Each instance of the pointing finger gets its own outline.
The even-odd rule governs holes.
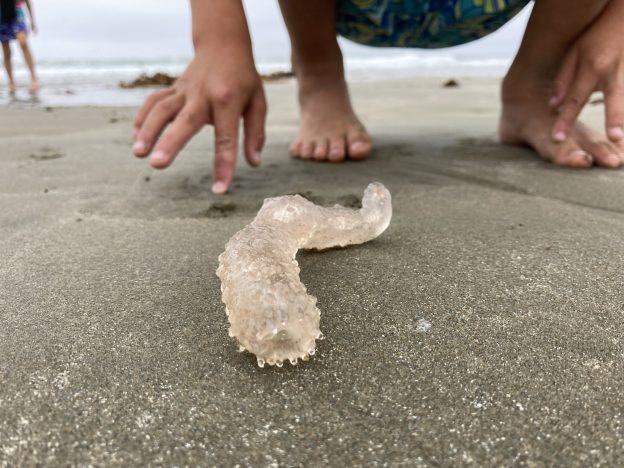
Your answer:
[[[240,111],[234,107],[229,107],[215,113],[214,117],[215,135],[215,151],[213,181],[213,192],[219,194],[224,194],[228,189],[234,174],[236,162],[238,146],[238,135],[239,129]]]

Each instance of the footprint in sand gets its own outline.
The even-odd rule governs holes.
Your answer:
[[[65,156],[64,154],[47,146],[40,149],[39,152],[30,154],[30,158],[36,161],[46,161],[53,160],[61,158]]]
[[[204,217],[214,219],[222,218],[226,218],[236,211],[237,207],[234,203],[214,203],[206,210],[200,214],[200,217]]]

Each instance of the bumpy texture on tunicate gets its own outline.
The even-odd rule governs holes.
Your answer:
[[[221,280],[222,297],[231,327],[229,334],[237,340],[241,350],[247,350],[255,354],[261,368],[265,364],[281,366],[286,360],[295,365],[298,359],[306,360],[315,352],[315,341],[322,335],[319,328],[320,312],[316,305],[316,298],[308,294],[304,285],[299,278],[299,267],[295,257],[299,249],[323,249],[367,242],[379,236],[389,225],[392,213],[390,192],[380,183],[372,183],[365,190],[360,211],[336,205],[331,208],[320,207],[298,195],[286,196],[266,199],[254,220],[231,238],[220,256],[217,274]]]

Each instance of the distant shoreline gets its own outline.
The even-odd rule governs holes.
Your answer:
[[[157,86],[139,86],[119,87],[120,82],[130,83],[142,74],[138,73],[78,73],[69,75],[59,74],[40,74],[42,86],[40,97],[40,106],[65,107],[90,106],[101,107],[110,107],[114,106],[133,107],[140,105],[143,101]],[[465,80],[487,82],[500,80],[503,75],[502,71],[495,71],[489,74],[476,74],[463,68],[451,67],[433,70],[430,74],[406,73],[393,73],[387,70],[380,72],[373,70],[368,72],[347,69],[347,78],[350,83],[369,82],[385,83],[390,82],[400,83],[405,82],[432,83],[438,87],[450,80],[455,79],[463,86]],[[265,85],[294,86],[291,72],[263,73]],[[30,97],[28,93],[28,75],[18,75],[18,101],[10,104],[14,107],[29,105]],[[165,71],[167,78],[161,82],[154,83],[154,85],[166,86],[184,70],[181,66],[179,70]],[[8,96],[5,90],[6,84],[0,80],[0,106],[9,104]],[[146,72],[146,78],[152,77],[158,70]]]

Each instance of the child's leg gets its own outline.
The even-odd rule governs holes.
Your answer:
[[[504,81],[502,92],[503,108],[500,127],[501,138],[505,143],[530,145],[544,158],[563,166],[576,167],[586,167],[596,164],[608,167],[619,167],[624,161],[624,146],[610,142],[602,131],[596,131],[581,123],[577,124],[568,139],[563,143],[555,143],[551,135],[556,113],[547,105],[553,90],[553,81],[565,53],[573,42],[595,21],[610,0],[578,1],[571,9],[569,0],[539,0],[535,4],[521,47]],[[619,37],[619,31],[614,31],[613,37]]]
[[[29,70],[31,78],[31,92],[37,92],[39,89],[39,83],[36,74],[34,62],[28,43],[27,38],[27,34],[24,32],[18,32],[16,37],[21,48],[23,55],[25,61]]]
[[[10,95],[14,95],[16,88],[12,69],[11,50],[9,41],[2,41],[2,45],[5,69],[7,74],[8,82],[8,86]]]
[[[372,149],[370,137],[356,116],[352,108],[346,83],[344,77],[342,56],[336,37],[335,0],[315,0],[311,1],[291,0],[280,0],[280,6],[291,38],[293,67],[299,83],[299,98],[301,109],[301,125],[299,133],[291,148],[291,154],[306,159],[341,161],[347,157],[358,159],[367,157]]]

